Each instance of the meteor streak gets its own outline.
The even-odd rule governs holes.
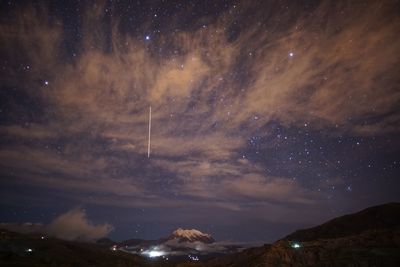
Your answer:
[[[151,105],[149,108],[149,121],[148,136],[148,149],[147,154],[148,158],[150,157],[150,153],[151,139]]]

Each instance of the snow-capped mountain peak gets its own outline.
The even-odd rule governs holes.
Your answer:
[[[178,229],[174,231],[170,237],[170,239],[179,239],[182,241],[190,241],[188,242],[200,241],[204,243],[210,243],[214,242],[214,240],[210,234],[202,233],[201,231],[194,229],[190,229],[192,230],[179,228]]]

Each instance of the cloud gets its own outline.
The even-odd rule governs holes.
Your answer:
[[[319,196],[317,194],[307,191],[301,184],[294,180],[283,177],[274,177],[263,174],[263,170],[260,164],[251,163],[247,160],[242,158],[236,161],[228,162],[209,161],[192,159],[190,160],[182,160],[174,165],[164,161],[156,161],[156,163],[169,169],[173,172],[177,174],[181,182],[171,189],[178,194],[198,198],[203,200],[208,199],[215,201],[216,205],[222,207],[232,210],[240,210],[239,206],[232,204],[236,202],[243,203],[242,200],[257,202],[272,202],[312,204]]]
[[[344,123],[348,116],[363,118],[386,113],[394,106],[399,96],[391,86],[378,88],[381,82],[387,83],[396,80],[393,68],[397,61],[391,56],[396,52],[398,45],[392,33],[396,30],[398,21],[391,17],[384,21],[379,21],[380,13],[391,7],[383,6],[376,13],[366,12],[359,5],[356,10],[350,6],[320,4],[310,17],[299,17],[283,31],[276,30],[268,34],[262,34],[260,29],[255,27],[231,41],[226,36],[226,29],[232,21],[227,13],[206,30],[202,28],[191,31],[184,31],[163,40],[178,48],[180,52],[173,56],[154,56],[144,44],[113,29],[112,53],[106,53],[100,49],[85,49],[73,64],[56,61],[59,40],[63,33],[60,27],[41,21],[34,10],[29,10],[17,25],[4,25],[3,28],[13,27],[18,31],[4,30],[17,42],[23,35],[26,40],[23,51],[29,51],[30,60],[35,63],[42,62],[43,56],[56,65],[57,74],[52,75],[51,87],[58,90],[50,90],[36,85],[39,94],[55,106],[58,116],[77,120],[72,127],[82,127],[81,120],[101,124],[110,123],[111,129],[123,122],[130,123],[134,126],[144,122],[146,109],[150,103],[154,105],[154,118],[159,125],[167,126],[166,130],[175,129],[180,122],[168,119],[171,112],[182,118],[190,112],[191,104],[195,100],[193,118],[202,118],[200,128],[208,130],[215,120],[227,128],[236,127],[256,113],[265,120],[278,119],[285,123],[294,123],[300,119],[329,123],[339,123],[356,130],[359,125]],[[237,80],[242,77],[229,77],[239,63],[246,65],[245,71],[251,82],[241,87]],[[87,43],[94,39],[103,38],[95,23],[84,23]],[[244,54],[243,50],[251,39],[255,47]],[[353,15],[338,19],[341,13],[332,12],[332,8]],[[32,50],[33,44],[38,42],[44,45],[40,51]],[[326,21],[325,29],[316,27],[319,21]],[[287,21],[290,16],[289,11],[279,17]],[[215,105],[209,102],[211,98],[224,102]],[[228,110],[233,115],[232,121],[225,118]],[[27,32],[23,25],[29,24],[34,29]],[[164,137],[174,137],[167,131],[163,131]],[[273,17],[267,24],[275,23],[278,18]],[[373,31],[366,32],[366,27],[374,27]],[[95,17],[88,10],[88,18]],[[203,114],[214,120],[205,120]],[[295,53],[292,58],[288,56],[289,52]],[[5,45],[11,42],[4,40]]]
[[[106,236],[109,232],[113,230],[112,225],[108,224],[103,224],[95,225],[90,222],[87,217],[85,211],[79,208],[75,208],[61,215],[52,221],[46,228],[46,232],[50,235],[54,236],[61,239],[70,240],[92,241]]]
[[[248,139],[255,134],[268,138],[273,132],[265,126],[274,123],[286,128],[307,124],[310,129],[326,135],[344,135],[365,136],[399,132],[400,115],[396,110],[400,98],[398,68],[399,41],[397,37],[400,21],[391,4],[371,3],[367,5],[338,1],[333,4],[322,2],[299,14],[291,8],[282,10],[272,5],[265,17],[266,9],[240,2],[237,9],[231,8],[204,27],[193,26],[186,30],[161,32],[148,43],[123,30],[123,22],[113,16],[103,28],[104,5],[83,8],[82,40],[73,44],[78,52],[72,57],[61,42],[70,38],[61,20],[46,21],[48,9],[31,7],[18,12],[8,20],[2,21],[0,28],[1,54],[31,66],[28,72],[10,68],[0,73],[4,92],[10,99],[2,114],[8,118],[7,125],[0,126],[0,134],[3,141],[0,154],[3,170],[17,174],[15,181],[39,187],[63,189],[70,192],[69,197],[78,198],[77,193],[96,193],[93,197],[101,205],[114,204],[124,206],[176,206],[197,203],[193,199],[208,205],[214,201],[221,209],[243,210],[243,199],[255,202],[313,203],[319,196],[306,191],[303,184],[283,175],[267,175],[263,163],[242,159],[242,152],[248,149]],[[151,104],[153,113],[152,161],[146,161],[148,108]],[[172,195],[181,195],[194,201],[177,201]],[[21,117],[31,118],[27,124],[21,125]],[[17,90],[24,97],[12,97]],[[173,22],[168,20],[168,27],[174,28]],[[253,13],[254,20],[244,14]],[[32,105],[21,103],[22,98]]]
[[[233,195],[246,197],[254,199],[284,202],[300,203],[309,204],[313,202],[311,197],[315,198],[317,196],[307,192],[296,182],[289,179],[273,177],[269,177],[267,178],[258,174],[252,174],[246,175],[238,179],[225,182],[222,187],[229,193],[226,195]]]
[[[149,247],[142,251],[143,247],[139,246],[129,247],[129,252],[136,254],[139,253],[136,251],[141,251],[140,254],[148,254],[152,251],[158,251],[164,255],[182,255],[193,254],[206,255],[212,253],[229,253],[238,252],[250,247],[255,246],[259,246],[263,244],[262,242],[254,242],[248,243],[242,242],[224,241],[220,241],[207,244],[199,241],[189,242],[182,242],[176,239],[172,239],[165,242],[159,244],[155,246]]]
[[[221,179],[218,181],[206,178],[201,180],[189,179],[181,188],[181,194],[207,199],[222,200],[228,200],[232,202],[243,203],[271,202],[272,203],[294,203],[311,204],[318,198],[318,194],[306,191],[299,183],[286,178],[270,177],[266,177],[256,173],[251,174],[246,174],[236,177]],[[236,206],[225,205],[222,201],[221,206],[228,208]]]
[[[64,213],[57,217],[50,224],[34,223],[0,223],[0,228],[25,234],[34,233],[40,233],[65,240],[84,241],[93,241],[106,236],[113,230],[113,226],[107,223],[95,225],[88,220],[85,210],[78,207]]]

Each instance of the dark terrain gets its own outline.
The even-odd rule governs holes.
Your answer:
[[[260,247],[247,249],[242,252],[219,257],[203,262],[170,262],[161,258],[151,259],[118,251],[109,250],[109,243],[95,244],[65,241],[51,238],[42,239],[40,235],[24,235],[2,230],[0,237],[0,266],[131,266],[195,266],[199,267],[208,266],[212,267],[223,266],[258,267],[281,266],[285,267],[304,266],[358,266],[362,267],[377,266],[393,267],[400,266],[400,203],[391,203],[383,205],[372,207],[356,213],[336,218],[314,228],[299,230],[272,244]],[[32,248],[33,252],[27,252],[28,248]]]
[[[42,239],[41,235],[31,234],[20,234],[4,230],[0,231],[0,266],[61,266],[67,267],[72,266],[108,266],[122,267],[145,266],[159,266],[158,262],[163,260],[162,259],[150,261],[140,256],[126,253],[121,251],[113,251],[107,246],[91,243],[66,241],[52,238],[48,238]],[[27,249],[32,249],[31,253]]]

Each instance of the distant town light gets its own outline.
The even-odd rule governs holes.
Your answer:
[[[163,256],[167,254],[166,252],[160,250],[156,247],[153,248],[149,250],[144,251],[140,254],[143,254],[151,258]]]
[[[302,245],[296,242],[294,243],[293,244],[292,242],[291,247],[297,249],[301,247],[302,247]]]
[[[163,255],[165,253],[161,251],[150,251],[149,253],[149,257],[158,257]]]
[[[193,261],[199,261],[199,258],[196,256],[188,255],[189,259]]]

